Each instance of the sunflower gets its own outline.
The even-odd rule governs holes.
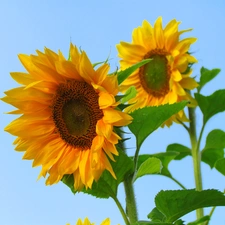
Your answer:
[[[83,223],[81,219],[79,219],[76,224],[77,225],[94,225],[94,223],[91,223],[88,218],[85,218],[84,222]],[[108,218],[104,220],[100,225],[110,225],[110,219]],[[69,225],[71,224],[67,224],[65,225]]]
[[[79,191],[84,187],[91,188],[94,180],[97,181],[104,170],[108,170],[116,180],[116,176],[110,164],[110,160],[114,160],[114,155],[119,155],[115,146],[120,138],[115,132],[114,126],[123,126],[129,124],[132,118],[125,113],[117,110],[118,103],[115,100],[115,96],[118,92],[117,76],[108,76],[109,65],[104,64],[95,70],[84,51],[79,52],[76,46],[71,44],[70,49],[70,59],[67,61],[59,50],[59,55],[47,48],[43,52],[37,51],[37,55],[29,55],[20,54],[19,58],[28,73],[14,72],[10,74],[21,86],[5,92],[6,96],[2,98],[3,101],[16,107],[18,110],[13,111],[14,114],[23,114],[11,123],[4,129],[8,132],[17,137],[14,143],[16,145],[15,150],[20,151],[25,151],[23,159],[33,160],[33,166],[43,166],[39,177],[48,175],[46,184],[49,185],[59,182],[65,174],[73,174],[74,178],[74,188]]]
[[[190,76],[192,72],[190,65],[198,61],[188,52],[190,47],[196,40],[196,38],[186,38],[180,41],[180,35],[185,32],[189,31],[192,29],[178,31],[179,22],[174,19],[168,23],[164,29],[162,26],[162,19],[160,16],[156,21],[153,28],[145,19],[143,22],[141,27],[134,29],[132,36],[132,43],[122,42],[117,45],[118,55],[121,59],[120,64],[122,70],[123,70],[142,60],[151,58],[151,61],[137,70],[124,81],[121,86],[121,91],[124,92],[131,86],[135,87],[138,95],[129,101],[130,106],[125,110],[128,112],[132,112],[133,110],[147,106],[157,106],[163,104],[172,104],[184,100],[188,100],[191,102],[189,106],[194,106],[195,102],[188,92],[198,86],[197,82],[192,78]],[[187,120],[183,110],[166,122],[169,127],[173,121],[177,122],[182,121],[186,122]]]

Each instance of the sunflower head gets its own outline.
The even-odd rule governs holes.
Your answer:
[[[121,91],[124,92],[131,86],[135,86],[137,93],[136,97],[135,97],[129,101],[130,106],[126,110],[130,112],[136,109],[145,107],[146,106],[156,106],[167,103],[172,104],[184,100],[188,100],[192,103],[188,106],[193,106],[196,104],[193,98],[187,93],[198,86],[197,82],[192,78],[190,76],[192,72],[190,66],[197,61],[189,52],[190,47],[196,40],[196,38],[187,38],[180,40],[180,36],[182,33],[190,31],[191,29],[178,31],[178,27],[180,23],[174,19],[167,24],[164,29],[162,25],[162,19],[160,16],[155,22],[154,27],[145,20],[143,22],[142,26],[134,29],[131,43],[121,42],[117,46],[118,54],[121,59],[120,64],[122,70],[123,70],[144,59],[151,59],[150,62],[141,67],[127,78],[121,85]],[[189,121],[182,110],[181,112],[171,118],[166,124],[171,125],[172,121]]]
[[[104,170],[108,170],[115,179],[116,177],[110,163],[118,153],[115,146],[120,138],[114,131],[114,126],[123,126],[131,123],[131,117],[125,113],[117,110],[118,103],[115,100],[115,96],[118,92],[117,76],[108,76],[109,65],[105,64],[101,65],[98,69],[94,70],[92,65],[84,51],[79,52],[75,45],[70,45],[70,59],[66,60],[61,52],[56,53],[46,48],[44,52],[37,51],[37,55],[26,55],[20,54],[19,58],[28,73],[15,72],[10,74],[21,86],[5,92],[6,96],[1,99],[19,109],[11,112],[22,115],[11,123],[4,129],[17,137],[14,143],[17,151],[25,151],[23,158],[33,160],[33,166],[43,166],[39,176],[48,176],[45,184],[54,184],[61,180],[64,175],[71,174],[74,176],[74,188],[79,191],[84,187],[91,188],[94,180],[97,181]]]

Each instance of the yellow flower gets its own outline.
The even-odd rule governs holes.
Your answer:
[[[29,55],[20,54],[19,58],[28,73],[15,72],[10,75],[22,86],[5,92],[6,96],[2,98],[3,101],[16,107],[18,110],[13,111],[14,114],[22,114],[19,118],[10,123],[5,130],[13,135],[18,136],[14,143],[17,151],[25,151],[23,159],[33,160],[33,166],[43,166],[39,177],[49,175],[45,183],[49,185],[59,182],[65,174],[73,174],[74,178],[74,188],[79,191],[84,187],[91,188],[94,180],[97,181],[104,170],[108,170],[116,180],[116,177],[110,163],[109,158],[114,161],[114,155],[119,155],[115,146],[120,138],[114,131],[114,126],[123,126],[129,124],[132,118],[125,113],[115,109],[118,104],[114,97],[118,92],[117,76],[107,76],[109,69],[109,65],[105,64],[101,65],[97,70],[93,69],[92,65],[84,51],[79,52],[77,48],[71,44],[70,49],[70,60],[66,60],[61,53],[57,54],[49,49],[45,49],[44,53],[37,51],[37,55]]]
[[[121,84],[121,91],[124,92],[131,86],[135,86],[137,91],[137,96],[128,102],[132,105],[125,110],[128,112],[147,106],[156,106],[167,103],[172,104],[184,100],[190,100],[191,104],[188,106],[193,106],[195,104],[194,100],[187,92],[187,90],[192,90],[198,86],[197,82],[192,78],[190,76],[192,72],[189,65],[198,61],[188,52],[190,45],[196,41],[196,38],[186,38],[182,40],[179,39],[181,34],[192,29],[178,31],[178,27],[179,23],[175,19],[169,22],[163,30],[162,25],[162,19],[160,16],[156,21],[153,28],[145,19],[143,22],[142,26],[134,29],[132,36],[132,43],[122,42],[117,45],[118,55],[121,59],[120,64],[122,70],[123,70],[144,59],[152,58],[152,60],[132,74]],[[172,121],[188,121],[183,111],[181,111],[169,121],[165,124],[171,125]]]
[[[88,218],[85,218],[84,222],[83,223],[81,219],[79,219],[76,224],[77,225],[94,225],[94,223],[91,223]],[[110,225],[110,219],[108,218],[104,220],[100,225]],[[71,224],[67,224],[65,225],[69,225]]]

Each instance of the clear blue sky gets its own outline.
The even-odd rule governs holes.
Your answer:
[[[139,26],[145,18],[153,25],[158,16],[162,16],[164,25],[174,18],[182,22],[179,29],[194,28],[190,35],[197,37],[198,41],[192,46],[192,50],[199,61],[198,65],[194,66],[194,73],[199,79],[199,69],[203,66],[210,68],[221,68],[222,72],[212,83],[203,89],[203,94],[208,95],[216,90],[225,88],[225,59],[224,55],[225,49],[225,0],[212,1],[206,0],[199,1],[191,0],[182,1],[178,0],[163,1],[137,0],[124,0],[90,1],[66,0],[62,1],[56,0],[0,0],[0,47],[1,51],[0,58],[0,69],[1,73],[0,92],[3,97],[3,91],[18,86],[9,76],[9,71],[25,71],[17,57],[17,53],[34,54],[36,49],[42,50],[45,46],[56,51],[60,48],[67,57],[70,41],[85,50],[93,62],[103,61],[110,54],[112,71],[119,65],[115,45],[122,40],[130,41],[133,28]],[[0,224],[5,225],[64,225],[68,222],[74,225],[78,218],[84,218],[88,216],[91,221],[98,224],[107,217],[111,218],[112,224],[124,224],[119,212],[112,200],[101,200],[87,195],[79,194],[74,196],[66,186],[61,183],[53,186],[45,186],[44,179],[36,181],[40,168],[31,168],[32,161],[21,161],[22,154],[14,151],[13,143],[14,137],[3,131],[4,127],[15,117],[2,113],[12,110],[10,106],[0,102],[0,169],[1,173],[0,186]],[[138,180],[135,186],[140,219],[145,220],[146,216],[154,206],[154,197],[160,189],[179,189],[177,185],[165,177],[157,176],[146,176],[145,178]],[[142,153],[151,153],[165,151],[167,145],[176,141],[190,146],[188,137],[182,126],[175,125],[170,128],[159,129],[148,138],[142,149]],[[172,162],[170,168],[175,177],[190,189],[194,187],[191,157],[179,162]],[[225,177],[214,170],[210,169],[208,165],[203,165],[203,188],[215,188],[222,191],[225,187]],[[207,132],[215,128],[225,129],[225,114],[223,112],[209,121],[203,139]],[[210,224],[225,225],[225,208],[217,208]],[[133,137],[130,143],[130,154],[133,154],[135,143]],[[123,185],[119,189],[119,196],[124,204]],[[190,221],[195,218],[195,213],[184,218]],[[201,123],[201,117],[197,122],[199,130]]]

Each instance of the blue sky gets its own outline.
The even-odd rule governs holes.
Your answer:
[[[118,60],[115,45],[121,41],[130,41],[132,30],[136,27],[141,25],[142,21],[146,18],[152,25],[158,16],[162,16],[164,25],[174,18],[182,22],[179,29],[193,28],[192,32],[187,34],[198,38],[197,42],[192,46],[192,50],[199,63],[195,65],[193,75],[199,77],[199,71],[202,66],[209,68],[221,68],[222,73],[203,89],[203,94],[209,95],[218,89],[225,89],[225,65],[224,60],[225,44],[224,40],[225,32],[225,2],[221,0],[211,1],[207,0],[203,1],[188,0],[184,1],[174,0],[169,1],[133,0],[84,1],[68,0],[61,1],[45,0],[34,1],[24,0],[0,0],[0,46],[1,52],[0,57],[1,73],[0,92],[2,97],[4,91],[17,86],[8,73],[14,71],[25,71],[17,57],[18,53],[34,54],[36,49],[43,50],[45,46],[55,51],[61,50],[67,57],[70,41],[86,51],[92,62],[98,62],[104,60],[110,54],[110,64],[113,72],[118,65]],[[121,216],[113,201],[97,199],[88,195],[78,194],[74,196],[66,186],[61,183],[46,187],[43,179],[36,181],[40,168],[31,168],[32,161],[23,161],[21,153],[15,152],[12,144],[14,137],[3,131],[4,127],[16,117],[2,113],[13,109],[9,106],[0,101],[0,146],[1,150],[0,165],[1,176],[0,185],[0,224],[9,225],[15,224],[20,225],[65,225],[68,221],[72,225],[79,219],[88,216],[91,221],[98,224],[107,217],[111,218],[112,224],[124,224]],[[160,176],[147,176],[136,182],[135,188],[137,195],[140,219],[145,220],[146,216],[154,206],[154,197],[160,189],[179,189],[177,185],[168,179]],[[188,137],[184,129],[178,125],[174,125],[170,128],[159,129],[147,139],[142,148],[142,153],[152,153],[165,151],[167,145],[176,142],[190,146]],[[170,163],[170,169],[175,177],[181,181],[187,188],[194,188],[194,183],[191,157],[184,160]],[[215,188],[222,191],[225,187],[225,178],[215,170],[211,170],[208,165],[202,164],[204,189]],[[224,129],[224,120],[225,114],[221,113],[209,121],[202,139],[204,140],[208,132],[215,128]],[[224,208],[216,208],[211,224],[225,224]],[[133,136],[129,144],[129,152],[133,154],[135,144]],[[122,184],[119,188],[119,198],[125,203]],[[201,126],[200,112],[197,110],[197,129]],[[194,213],[184,218],[189,221],[195,218]]]

